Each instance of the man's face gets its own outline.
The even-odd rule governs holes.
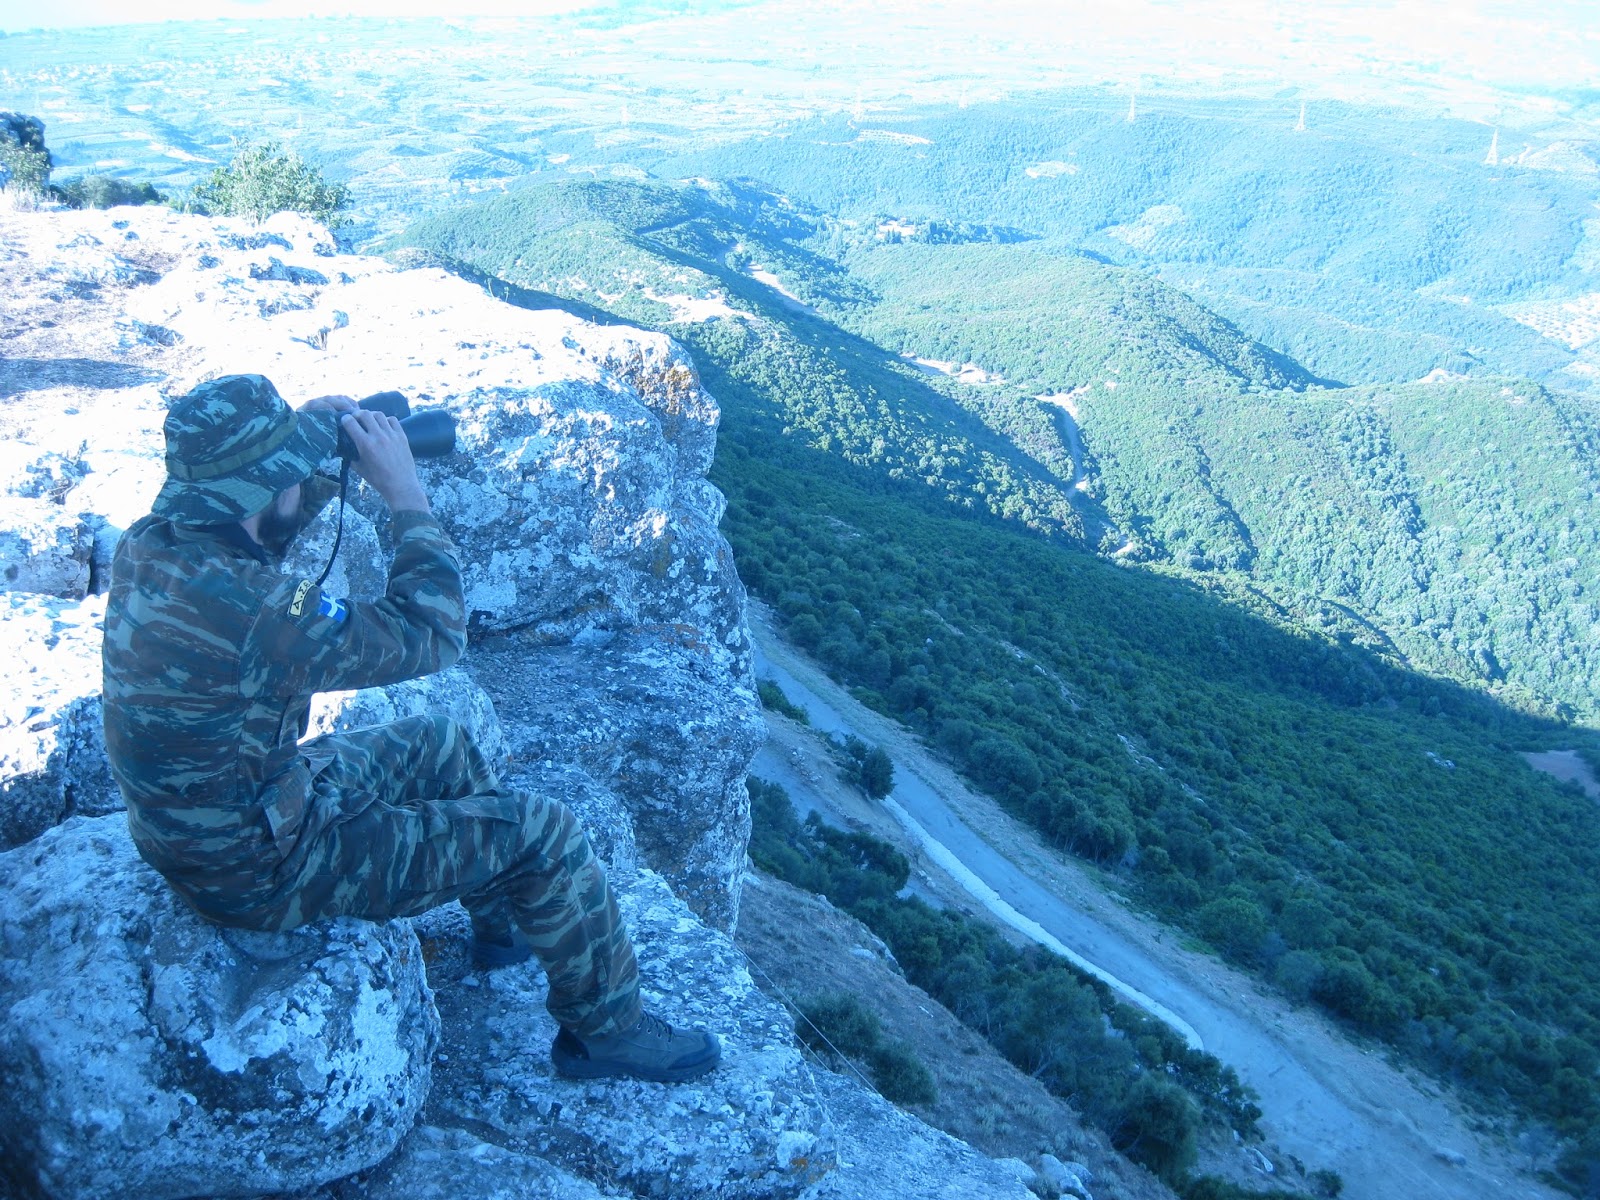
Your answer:
[[[259,541],[266,550],[275,556],[282,556],[301,527],[302,485],[298,483],[276,495],[274,504],[262,513],[258,529]]]

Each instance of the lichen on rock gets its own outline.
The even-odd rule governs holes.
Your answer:
[[[403,921],[384,925],[341,919],[281,935],[225,930],[198,917],[137,854],[121,816],[75,819],[0,857],[0,1013],[0,1158],[11,1194],[114,1200],[132,1195],[153,1200],[291,1190],[330,1181],[381,1161],[409,1129],[426,1095],[439,1024],[415,935]]]

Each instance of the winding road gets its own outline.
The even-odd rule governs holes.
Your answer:
[[[1337,1170],[1352,1200],[1500,1200],[1507,1196],[1556,1199],[1557,1194],[1522,1172],[1507,1148],[1487,1142],[1466,1128],[1461,1109],[1435,1085],[1398,1070],[1372,1050],[1354,1044],[1314,1013],[1291,1007],[1248,977],[1180,943],[1177,933],[1119,903],[1096,875],[1050,849],[987,798],[971,791],[906,731],[863,706],[775,635],[768,615],[752,604],[751,624],[758,646],[758,676],[776,682],[820,732],[854,734],[887,750],[895,764],[895,786],[888,804],[848,812],[833,788],[818,786],[829,766],[815,739],[792,725],[786,746],[777,732],[754,764],[753,773],[782,782],[802,808],[815,807],[832,823],[898,827],[897,842],[915,854],[916,866],[948,896],[967,897],[1005,923],[1078,963],[1230,1065],[1259,1093],[1267,1140],[1312,1168]],[[805,740],[817,747],[819,761],[807,766]]]

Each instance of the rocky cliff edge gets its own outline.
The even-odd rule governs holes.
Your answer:
[[[1014,1174],[802,1058],[785,1008],[758,992],[728,934],[737,919],[749,824],[742,777],[761,737],[740,582],[717,526],[723,501],[707,480],[718,413],[684,351],[661,335],[513,308],[452,274],[342,254],[323,228],[286,214],[258,227],[147,209],[0,215],[0,648],[13,679],[0,698],[0,1011],[0,1188],[20,1197],[189,1197],[288,1194],[322,1200],[428,1200],[462,1196],[1026,1196]],[[312,733],[423,711],[446,712],[473,730],[508,782],[559,796],[583,816],[608,863],[641,958],[648,1002],[670,1019],[723,1033],[725,1067],[696,1085],[573,1084],[552,1077],[543,978],[533,965],[485,973],[469,968],[465,914],[452,905],[411,923],[329,922],[282,936],[226,932],[194,918],[133,852],[100,741],[99,646],[105,573],[117,536],[147,510],[163,478],[161,424],[169,400],[205,378],[244,370],[267,374],[292,403],[325,393],[403,390],[417,407],[444,406],[460,421],[459,452],[423,470],[436,512],[462,549],[474,643],[462,665],[433,679],[319,699]],[[386,560],[380,503],[356,493],[329,590],[357,597],[382,593]],[[284,570],[315,575],[334,544],[331,512],[299,544]]]

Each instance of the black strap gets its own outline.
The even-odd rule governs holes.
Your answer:
[[[342,529],[348,481],[352,459],[346,456],[341,462],[339,497],[339,513],[337,521],[335,542],[327,563],[316,582],[319,589],[327,577],[336,559],[342,539]]]

